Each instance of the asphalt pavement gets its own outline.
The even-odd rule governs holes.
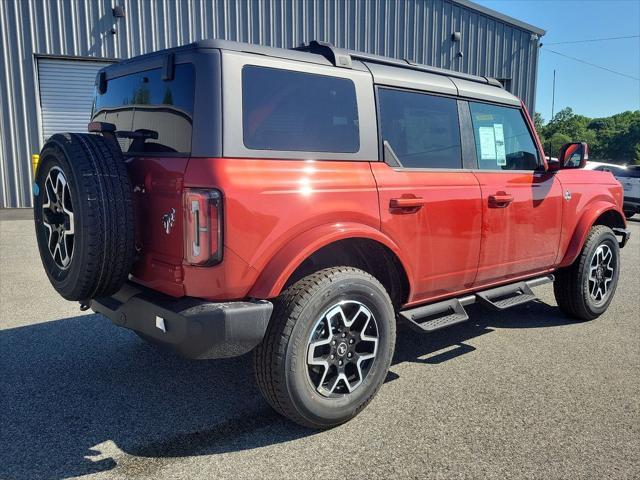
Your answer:
[[[119,479],[127,477],[163,479],[236,478],[354,479],[387,478],[520,478],[543,479],[640,478],[640,216],[630,222],[632,241],[622,252],[622,270],[618,290],[608,312],[595,321],[575,324],[558,311],[550,285],[537,288],[540,300],[502,313],[488,312],[476,306],[470,308],[472,321],[435,334],[421,335],[400,326],[395,356],[387,381],[374,401],[353,421],[329,431],[317,432],[294,425],[271,411],[255,387],[249,356],[219,361],[191,361],[158,352],[132,333],[115,326],[101,316],[87,313],[56,295],[42,269],[28,212],[0,210],[0,478],[21,480],[70,478]]]

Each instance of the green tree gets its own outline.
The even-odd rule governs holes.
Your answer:
[[[546,138],[544,132],[545,127],[544,126],[544,120],[541,114],[535,111],[534,116],[534,126],[540,140],[544,148],[546,142]]]
[[[590,145],[590,159],[624,164],[629,163],[640,162],[639,154],[640,146],[640,110],[624,112],[608,117],[594,119],[576,114],[569,108],[565,108],[557,113],[546,125],[539,114],[534,115],[534,123],[545,149],[546,155],[555,156],[563,143],[579,141],[585,141]]]
[[[574,114],[571,108],[565,108],[556,114],[546,127],[546,136],[549,137],[556,133],[561,133],[570,137],[572,141],[591,141],[595,140],[595,136],[593,132],[588,129],[591,119],[581,115]]]
[[[558,132],[556,132],[548,139],[544,147],[545,151],[548,156],[556,157],[560,149],[563,145],[572,141],[568,135]]]
[[[599,119],[595,119],[590,123],[590,127],[594,132],[598,140],[592,149],[593,157],[618,163],[634,163],[636,155],[636,148],[640,143],[640,111],[632,112],[628,111],[605,118]]]

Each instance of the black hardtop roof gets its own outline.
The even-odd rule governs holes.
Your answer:
[[[357,51],[338,48],[328,43],[314,40],[306,44],[290,49],[266,46],[220,39],[205,39],[182,46],[176,47],[134,57],[103,68],[101,71],[110,72],[119,70],[124,67],[130,67],[136,63],[172,54],[178,54],[193,51],[212,49],[234,51],[299,61],[343,68],[363,69],[360,62],[381,64],[409,70],[414,70],[477,82],[502,88],[499,81],[490,77],[477,76],[412,62],[410,60],[387,57]]]

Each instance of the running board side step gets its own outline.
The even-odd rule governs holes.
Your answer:
[[[425,332],[431,332],[453,325],[467,321],[469,317],[460,300],[456,299],[451,299],[399,312],[399,314],[410,322],[415,327]]]
[[[529,302],[537,298],[530,288],[549,283],[554,281],[554,275],[545,276],[490,289],[463,297],[450,299],[406,310],[400,311],[399,315],[405,319],[417,330],[428,333],[469,320],[469,317],[464,307],[477,302],[494,310],[500,311]]]
[[[526,282],[519,282],[519,283],[496,288],[476,293],[477,301],[484,306],[497,311],[501,311],[509,308],[529,302],[537,298]]]

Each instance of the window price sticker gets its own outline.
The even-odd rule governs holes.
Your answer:
[[[479,130],[480,152],[481,156],[481,160],[496,160],[496,153],[495,130],[493,127],[480,127]]]
[[[495,140],[495,153],[497,161],[497,166],[504,166],[507,164],[506,159],[504,133],[503,124],[494,124],[493,128]]]

